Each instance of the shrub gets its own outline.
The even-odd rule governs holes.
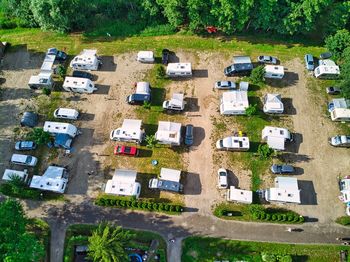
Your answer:
[[[157,142],[155,135],[147,135],[145,138],[146,144],[147,142],[147,147],[152,148],[154,148],[156,146]]]
[[[253,69],[249,78],[250,78],[250,82],[253,84],[259,84],[264,83],[264,80],[265,70],[263,66],[259,66]]]
[[[42,93],[45,95],[49,96],[51,93],[51,89],[46,87],[45,86],[42,90]]]
[[[294,217],[294,216],[289,214],[287,217],[289,222],[293,221]]]
[[[158,204],[158,209],[159,211],[163,211],[164,209],[164,205],[161,203]]]
[[[282,220],[282,215],[281,214],[277,214],[277,220],[280,221]]]
[[[50,133],[44,131],[43,128],[33,128],[31,132],[29,133],[27,138],[34,141],[38,145],[42,145],[46,144],[50,141],[51,137]]]
[[[285,214],[282,214],[282,220],[280,221],[286,221],[287,217]]]
[[[257,112],[257,105],[255,104],[253,105],[249,105],[245,110],[246,115],[249,116],[255,115]]]
[[[302,223],[306,220],[305,219],[303,216],[299,216],[299,222]]]
[[[119,202],[120,206],[125,207],[125,200],[120,200],[120,204]]]
[[[152,108],[151,107],[151,103],[146,101],[144,101],[143,106],[143,108],[148,109]]]
[[[265,212],[260,212],[260,218],[261,220],[265,219],[266,215]]]
[[[164,67],[162,65],[158,65],[156,69],[156,77],[160,79],[164,78],[166,74]]]
[[[252,214],[253,219],[257,219],[256,220],[260,219],[260,214],[261,216],[260,212],[256,212]]]
[[[141,209],[143,208],[143,203],[141,202],[137,202],[137,207]]]
[[[153,203],[152,206],[153,211],[154,210],[158,210],[158,204],[157,203]]]
[[[133,200],[131,204],[132,207],[137,208],[138,206],[138,202],[134,200]]]
[[[61,65],[58,65],[56,69],[56,73],[61,77],[63,78],[66,74],[66,69],[63,65],[59,64]]]
[[[265,220],[269,221],[271,218],[271,216],[268,212],[265,217]]]
[[[164,210],[167,211],[169,211],[169,204],[165,204],[164,206]]]
[[[111,199],[109,200],[110,204],[110,205],[114,206],[116,204],[116,200],[115,199]]]
[[[257,151],[260,158],[261,159],[266,159],[270,158],[274,151],[266,144],[260,144]]]
[[[175,207],[175,211],[178,212],[182,212],[182,207],[178,205],[176,206]]]
[[[132,201],[126,201],[126,205],[127,207],[131,207],[132,205]]]
[[[148,203],[147,202],[143,202],[142,205],[142,209],[146,209],[148,205]]]
[[[272,222],[273,221],[276,221],[277,219],[277,215],[273,214],[271,217]]]

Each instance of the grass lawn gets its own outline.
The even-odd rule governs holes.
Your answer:
[[[97,225],[85,224],[76,224],[69,227],[66,232],[64,251],[64,262],[72,262],[74,254],[74,245],[88,245],[88,238],[92,233],[93,230],[97,228]],[[163,238],[159,235],[155,233],[148,231],[144,231],[129,229],[125,229],[131,232],[134,236],[128,244],[128,247],[142,249],[147,251],[149,247],[152,240],[158,240],[159,244],[157,251],[161,258],[161,262],[166,262],[166,243]],[[149,260],[151,262],[154,260]]]
[[[192,262],[199,261],[203,262],[228,260],[229,261],[236,261],[240,260],[245,261],[261,261],[261,252],[266,252],[281,255],[291,255],[294,262],[295,261],[311,261],[320,262],[339,261],[339,250],[346,250],[350,251],[350,248],[345,246],[327,245],[307,245],[285,244],[258,242],[253,242],[229,240],[215,238],[199,237],[190,237],[184,240],[183,245],[182,262]]]

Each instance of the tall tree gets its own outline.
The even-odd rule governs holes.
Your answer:
[[[132,235],[129,231],[125,231],[120,227],[116,227],[114,228],[110,225],[105,223],[101,223],[95,231],[93,231],[92,236],[88,238],[89,244],[88,243],[89,252],[88,256],[94,261],[111,262],[122,262],[128,260],[128,256],[125,250],[126,244],[130,239]]]
[[[350,46],[350,33],[348,30],[344,29],[342,30],[338,30],[335,34],[330,36],[325,39],[325,45],[329,51],[331,51],[337,60],[338,59],[342,57],[343,52],[346,48]]]

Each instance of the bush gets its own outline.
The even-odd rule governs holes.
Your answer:
[[[253,69],[249,78],[251,83],[256,85],[264,83],[264,80],[265,70],[263,66],[259,66]]]
[[[273,214],[271,217],[272,222],[273,221],[276,221],[277,219],[277,215]]]
[[[280,221],[286,221],[287,217],[285,214],[282,214],[282,220]]]
[[[125,200],[120,200],[120,204],[119,202],[120,206],[125,207]]]
[[[167,211],[169,211],[169,204],[165,204],[164,206],[164,210]]]
[[[109,200],[110,204],[110,205],[114,206],[116,204],[116,200],[115,199],[111,199]]]
[[[45,86],[42,90],[42,93],[45,95],[49,96],[51,93],[51,89],[46,87]]]
[[[271,218],[271,214],[267,213],[265,217],[265,220],[269,221]]]
[[[158,204],[157,203],[153,203],[152,206],[153,211],[154,210],[158,210]]]
[[[306,220],[305,219],[303,216],[299,216],[299,222],[302,223]]]
[[[161,65],[157,65],[156,72],[156,77],[160,79],[164,78],[166,74],[164,67]]]
[[[260,218],[261,220],[265,219],[266,215],[265,212],[260,212]]]
[[[249,116],[255,115],[257,112],[257,105],[255,104],[253,105],[249,105],[245,110],[246,115]]]
[[[148,205],[148,203],[147,202],[143,202],[142,205],[142,209],[146,209]]]
[[[294,217],[293,215],[288,215],[287,217],[289,222],[293,221]]]
[[[138,202],[134,200],[133,199],[131,206],[135,208],[139,207],[138,206]]]
[[[161,203],[158,204],[158,209],[159,211],[163,211],[164,209],[164,205]]]
[[[278,221],[282,221],[282,215],[281,214],[277,214],[277,219]]]
[[[256,212],[252,214],[253,219],[257,219],[256,220],[260,219],[261,215],[261,213],[260,212]]]
[[[56,72],[59,76],[63,78],[66,74],[66,68],[62,65],[58,65],[57,69],[56,67]]]

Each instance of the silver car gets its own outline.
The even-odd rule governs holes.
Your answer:
[[[236,83],[232,81],[219,81],[215,82],[214,88],[215,87],[217,89],[223,90],[236,89]]]
[[[275,57],[263,55],[262,56],[258,56],[257,60],[258,60],[259,63],[269,64],[273,64],[273,65],[277,64],[277,58]]]

